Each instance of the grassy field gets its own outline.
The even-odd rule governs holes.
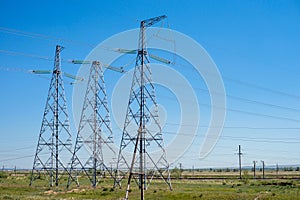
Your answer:
[[[290,180],[286,179],[282,180],[275,179],[269,180],[253,180],[246,176],[243,180],[233,179],[197,180],[192,180],[182,179],[172,180],[173,191],[169,191],[166,184],[161,181],[154,180],[145,194],[145,199],[182,199],[196,199],[235,200],[272,199],[300,199],[300,180]],[[125,185],[120,189],[112,189],[112,181],[109,179],[103,179],[99,184],[96,189],[91,188],[85,180],[81,181],[82,185],[77,188],[74,183],[69,190],[66,189],[65,185],[66,178],[63,180],[61,185],[57,187],[51,188],[47,185],[47,181],[42,179],[34,182],[33,186],[29,187],[29,175],[20,173],[16,174],[9,172],[0,172],[0,199],[30,199],[34,200],[51,199],[71,199],[75,200],[80,199],[122,199],[125,194]],[[132,190],[129,195],[130,199],[139,199],[139,192],[134,182],[132,185]],[[218,173],[210,173],[215,175]]]

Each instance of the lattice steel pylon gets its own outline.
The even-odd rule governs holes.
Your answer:
[[[44,113],[34,160],[33,165],[30,182],[32,186],[33,181],[40,177],[42,171],[43,173],[49,176],[49,186],[59,186],[59,181],[62,175],[68,173],[66,160],[67,162],[72,155],[71,144],[71,136],[69,120],[65,95],[62,73],[60,65],[60,53],[63,48],[57,44],[55,54],[54,68],[53,70]]]
[[[74,151],[71,161],[70,174],[67,187],[69,187],[71,183],[75,181],[78,187],[79,185],[78,177],[81,172],[86,175],[90,181],[93,187],[95,187],[99,181],[105,174],[106,171],[113,179],[115,178],[113,170],[109,168],[105,162],[109,159],[111,160],[115,156],[115,152],[112,147],[113,142],[112,137],[113,136],[112,132],[109,109],[108,105],[104,79],[101,62],[97,61],[93,61],[91,67],[81,115]]]
[[[166,182],[170,189],[172,189],[170,180],[169,165],[166,158],[166,153],[164,147],[162,133],[162,129],[159,122],[158,107],[155,95],[154,85],[152,81],[150,63],[147,50],[145,44],[145,34],[146,28],[167,17],[164,15],[162,16],[153,18],[142,21],[140,25],[139,46],[135,66],[129,100],[121,142],[119,152],[117,163],[117,181],[119,182],[128,174],[128,181],[125,200],[127,199],[130,188],[130,183],[132,178],[136,181],[141,191],[141,199],[143,199],[144,193],[153,178],[157,176],[161,177]],[[126,162],[131,158],[126,152],[132,151],[133,149],[133,154],[131,163]],[[156,154],[152,152],[149,151],[156,151]]]

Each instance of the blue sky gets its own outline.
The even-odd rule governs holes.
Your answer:
[[[163,14],[167,15],[170,28],[188,35],[204,47],[216,64],[223,78],[227,96],[227,116],[224,129],[216,146],[209,156],[201,160],[196,157],[203,137],[201,130],[189,151],[172,166],[177,166],[180,161],[184,167],[235,167],[238,162],[236,154],[238,145],[242,145],[244,165],[251,165],[253,160],[265,160],[266,165],[273,166],[277,163],[281,165],[288,164],[299,164],[300,124],[300,97],[299,70],[300,58],[300,2],[295,0],[259,1],[214,1],[144,1],[143,3],[131,1],[91,1],[87,2],[77,1],[51,1],[44,3],[12,1],[3,1],[0,10],[0,80],[1,99],[0,110],[0,166],[12,167],[16,166],[30,168],[37,141],[50,79],[26,73],[30,69],[52,69],[55,44],[61,44],[66,47],[62,54],[63,59],[84,59],[95,45],[117,33],[139,27],[138,21]],[[189,80],[195,89],[198,99],[205,101],[200,103],[200,108],[203,112],[200,125],[206,126],[208,122],[209,108],[202,105],[209,102],[209,95],[197,89],[203,87],[203,82],[195,80],[192,70],[173,66]],[[43,35],[52,36],[47,38],[36,35],[26,36],[22,33],[8,33],[6,29],[11,29]],[[64,62],[63,67],[65,71],[76,74],[78,67]],[[72,87],[65,78],[67,99],[72,100]],[[169,99],[158,92],[158,102],[168,103]],[[11,55],[7,52],[24,52],[26,56]],[[108,71],[106,80],[116,75]],[[47,56],[50,60],[38,59],[37,56]],[[76,129],[71,119],[73,138]],[[68,112],[72,113],[71,101]]]

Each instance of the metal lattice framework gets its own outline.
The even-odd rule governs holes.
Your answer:
[[[126,200],[128,197],[128,191],[129,193],[131,179],[134,179],[137,183],[141,191],[141,199],[143,199],[143,190],[146,190],[151,181],[155,177],[160,177],[166,182],[170,189],[172,189],[170,180],[169,165],[167,161],[163,142],[162,131],[160,124],[154,86],[152,82],[150,63],[147,50],[145,46],[145,34],[146,28],[163,19],[167,16],[162,16],[142,21],[140,26],[139,47],[137,54],[131,89],[122,137],[119,152],[117,163],[117,179],[118,183],[127,175],[129,176],[127,185]],[[133,154],[132,159],[126,152],[132,152],[133,149]],[[156,153],[150,153],[150,151],[156,151]],[[131,160],[131,163],[127,162]]]
[[[103,162],[110,160],[115,156],[115,152],[111,146],[113,142],[112,137],[112,133],[110,117],[103,73],[101,63],[97,61],[93,61],[91,67],[85,96],[75,145],[74,152],[71,161],[70,174],[68,182],[68,188],[71,183],[75,181],[78,187],[79,185],[78,175],[82,174],[86,175],[90,181],[93,187],[95,187],[99,181],[105,174],[107,172],[114,179],[113,171],[107,167],[107,163]]]
[[[71,137],[69,120],[65,95],[62,73],[60,65],[60,53],[63,48],[57,44],[55,54],[54,68],[52,72],[52,76],[47,99],[40,132],[32,169],[30,184],[32,186],[33,181],[40,177],[42,173],[49,176],[49,186],[58,186],[60,179],[62,175],[68,173],[67,166],[68,164],[64,162],[69,160],[72,155],[71,144]]]

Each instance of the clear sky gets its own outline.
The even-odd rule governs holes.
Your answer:
[[[251,165],[253,160],[264,160],[267,166],[294,164],[300,165],[299,151],[300,137],[300,86],[299,82],[300,68],[300,2],[296,0],[265,0],[243,1],[228,0],[196,1],[84,1],[53,1],[44,2],[28,1],[2,1],[0,11],[0,89],[1,93],[0,116],[0,166],[24,168],[30,168],[32,165],[50,80],[48,76],[37,76],[26,72],[31,69],[52,69],[55,45],[60,44],[66,47],[62,54],[62,59],[84,59],[95,46],[112,35],[134,28],[138,28],[140,20],[164,14],[168,16],[169,28],[185,34],[192,38],[205,48],[216,64],[222,76],[227,96],[227,115],[224,129],[218,143],[210,154],[204,159],[198,159],[199,147],[203,139],[203,131],[200,127],[199,133],[190,149],[181,158],[171,165],[177,166],[180,161],[184,167],[237,167],[238,161],[236,153],[238,145],[242,145],[243,157],[243,165]],[[209,95],[203,91],[203,81],[197,82],[190,68],[184,69],[174,65],[173,67],[188,79],[196,92],[201,112],[200,126],[207,127],[209,116]],[[65,87],[70,113],[72,113],[72,87],[65,78]],[[171,102],[172,95],[158,90],[158,100],[160,104]],[[65,62],[62,67],[67,72],[77,74],[78,67]],[[121,76],[108,72],[106,78],[110,80]],[[72,114],[70,114],[73,136],[75,139],[75,127]],[[176,115],[176,103],[171,115]],[[121,133],[116,131],[116,139]],[[113,89],[108,87],[108,94]],[[169,131],[173,128],[166,127]]]

